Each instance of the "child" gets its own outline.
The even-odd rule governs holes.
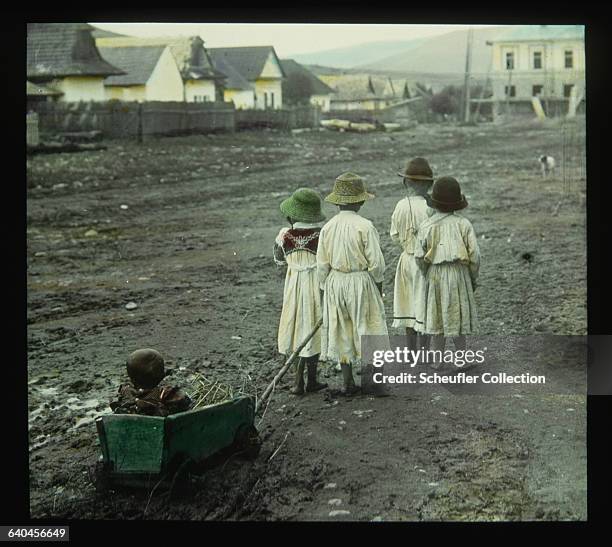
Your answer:
[[[425,278],[417,266],[414,256],[414,251],[417,231],[420,225],[433,211],[428,207],[425,197],[433,182],[432,170],[426,159],[418,157],[408,162],[404,173],[399,173],[408,192],[408,196],[398,202],[392,216],[390,235],[392,240],[398,243],[402,248],[402,253],[398,262],[395,278],[394,291],[394,320],[392,324],[393,328],[405,327],[407,338],[407,348],[417,350],[417,332],[414,327],[422,322],[424,304],[423,299]],[[428,346],[426,337],[421,335],[420,346]]]
[[[427,197],[428,204],[436,211],[419,228],[414,256],[419,267],[426,277],[425,297],[425,310],[422,327],[422,331],[432,336],[430,349],[444,351],[445,337],[454,337],[456,350],[465,350],[465,335],[474,333],[477,329],[477,316],[474,295],[480,264],[480,255],[475,231],[469,220],[455,212],[465,208],[468,204],[457,180],[451,177],[442,177],[434,183],[431,197]]]
[[[324,200],[337,205],[341,211],[321,228],[317,258],[320,285],[324,293],[322,337],[322,359],[340,362],[343,378],[345,396],[359,391],[354,382],[351,366],[361,359],[360,337],[364,335],[388,335],[382,296],[382,284],[385,265],[379,242],[379,234],[371,222],[357,214],[364,202],[375,197],[366,191],[364,181],[357,175],[347,172],[336,179],[332,193]]]
[[[281,203],[280,208],[292,227],[281,229],[275,241],[274,250],[274,260],[279,265],[287,265],[282,309],[278,334],[278,346],[280,354],[291,355],[312,331],[321,317],[321,298],[318,284],[316,266],[316,256],[321,222],[326,219],[321,210],[321,197],[309,188],[300,188],[289,198]],[[291,390],[291,394],[302,395],[306,392],[314,392],[326,388],[328,384],[317,382],[317,369],[320,351],[321,336],[319,330],[300,352],[294,386]],[[307,382],[304,388],[304,371],[307,367]]]
[[[126,362],[127,372],[131,382],[119,386],[117,401],[111,401],[110,406],[114,413],[125,414],[139,414],[164,417],[179,412],[188,410],[192,404],[189,397],[176,387],[164,386],[159,385],[165,376],[164,360],[157,350],[149,349],[141,349],[132,353]]]

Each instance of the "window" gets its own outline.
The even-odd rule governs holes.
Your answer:
[[[541,69],[542,67],[542,52],[538,51],[537,51],[533,53],[533,68],[536,69]]]
[[[506,70],[510,70],[514,69],[514,53],[512,52],[507,52],[506,55]]]
[[[565,98],[570,98],[572,90],[574,86],[573,84],[568,84],[563,86],[563,93]]]
[[[565,53],[565,68],[573,68],[573,51],[571,50],[566,50]]]
[[[264,108],[268,108],[268,96],[267,92],[264,92]]]
[[[271,99],[271,108],[274,109],[275,101],[274,93],[272,92],[270,93]]]
[[[515,97],[516,95],[516,86],[514,85],[510,85],[512,86],[505,86],[505,95],[508,97]]]
[[[543,89],[543,85],[533,85],[532,88],[532,96],[538,96],[542,94]]]

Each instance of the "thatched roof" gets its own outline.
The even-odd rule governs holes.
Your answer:
[[[404,79],[394,79],[387,77],[377,76],[365,74],[342,74],[338,75],[321,75],[319,78],[332,88],[336,93],[332,99],[334,101],[386,100],[401,100],[410,98],[414,96],[416,92],[413,85]]]
[[[111,48],[99,47],[101,54],[113,64],[125,71],[125,74],[117,76],[110,76],[104,82],[104,86],[122,86],[143,85],[147,83],[159,61],[160,58],[167,46],[160,46],[136,47],[115,47]]]
[[[162,46],[169,46],[173,56],[184,80],[217,79],[223,79],[226,75],[216,70],[200,36],[180,37],[149,37],[145,38],[135,37],[117,37],[101,37],[96,39],[96,44],[101,48],[116,48]]]
[[[282,60],[281,63],[283,70],[288,77],[295,75],[302,75],[310,80],[312,93],[314,95],[326,95],[335,93],[335,91],[302,65],[291,59],[286,60]]]
[[[220,65],[231,65],[246,81],[254,81],[260,77],[268,57],[272,53],[279,65],[283,77],[285,77],[285,73],[273,47],[274,46],[256,46],[252,47],[243,47],[211,48],[208,50],[211,55],[214,64],[221,70]]]
[[[91,34],[92,26],[81,23],[27,23],[27,75],[28,79],[39,78],[47,78],[71,76],[105,76],[122,74],[121,70],[104,60],[98,51],[94,40]]]

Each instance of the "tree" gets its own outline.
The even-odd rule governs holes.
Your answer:
[[[443,88],[440,92],[433,95],[430,101],[430,107],[433,112],[445,115],[457,114],[459,113],[461,98],[462,96],[460,88],[451,85]]]

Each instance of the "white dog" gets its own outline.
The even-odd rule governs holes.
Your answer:
[[[544,155],[539,158],[539,160],[542,174],[543,178],[547,178],[549,174],[554,176],[555,166],[555,159],[551,156]]]

